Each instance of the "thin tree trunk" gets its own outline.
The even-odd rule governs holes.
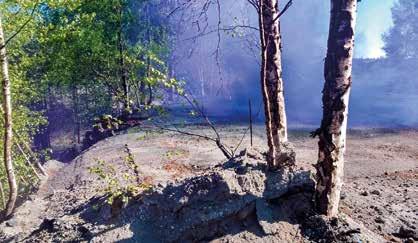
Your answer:
[[[123,89],[124,99],[123,101],[124,109],[123,113],[125,114],[130,112],[130,104],[129,87],[126,69],[125,64],[125,60],[123,50],[124,52],[123,35],[123,8],[122,3],[120,0],[119,13],[119,21],[118,40],[119,58],[120,72],[121,82]]]
[[[324,71],[325,79],[325,83],[323,91],[323,117],[320,129],[316,132],[319,137],[319,157],[317,167],[317,178],[316,201],[318,211],[332,218],[337,215],[343,179],[344,156],[346,145],[346,134],[349,98],[352,80],[352,64],[354,44],[354,35],[356,16],[357,0],[331,0],[331,16],[329,32],[328,47]]]
[[[144,80],[142,80],[139,87],[140,100],[140,104],[143,105],[147,104],[146,103],[146,98],[145,91],[146,85]]]
[[[5,195],[3,185],[0,179],[0,194],[2,201],[1,199],[2,205],[2,209],[5,209],[6,207]]]
[[[12,139],[13,135],[12,124],[12,115],[11,92],[11,87],[8,70],[8,65],[6,49],[5,44],[5,38],[3,30],[2,21],[0,16],[0,46],[2,47],[0,51],[0,57],[1,69],[3,81],[3,95],[4,117],[4,152],[3,157],[9,185],[9,196],[5,212],[5,216],[8,217],[12,214],[14,209],[17,196],[17,186],[13,164],[12,159]]]
[[[285,107],[285,101],[283,91],[282,69],[281,58],[281,45],[280,24],[279,20],[275,20],[279,13],[278,4],[278,0],[260,0],[259,8],[260,10],[259,21],[262,57],[261,76],[261,83],[264,105],[266,124],[266,128],[269,151],[268,152],[268,161],[270,169],[276,169],[285,166],[286,161],[281,154],[281,144],[287,142],[287,121]]]
[[[48,120],[49,120],[52,115],[51,116],[51,112],[52,96],[53,98],[52,94],[50,84],[48,84],[47,93],[47,97],[48,97],[45,101],[45,107]],[[51,127],[48,121],[48,123],[46,126],[45,135],[44,137],[46,141],[46,148],[51,148]]]
[[[74,122],[74,128],[73,132],[74,138],[74,144],[80,144],[81,140],[80,131],[80,121],[79,110],[79,106],[78,89],[76,85],[73,85],[72,90],[73,108],[74,118],[73,116]]]
[[[167,69],[166,80],[167,83],[170,83],[170,81],[173,77],[174,79],[174,70],[172,66],[171,61],[169,61],[167,65]],[[175,87],[171,87],[168,91],[168,100],[172,102],[174,99]]]
[[[149,98],[147,104],[149,106],[152,104],[153,100],[153,92],[151,84],[148,84],[148,88]]]
[[[152,63],[151,62],[151,58],[150,54],[148,54],[147,61],[147,72],[146,76],[150,79],[152,74],[151,71],[151,67]],[[152,90],[151,83],[149,83],[147,84],[148,88],[148,92],[149,98],[146,104],[149,106],[152,104],[153,96]],[[150,26],[151,26],[151,15],[150,6],[149,2],[146,6],[147,18],[147,25]],[[152,41],[152,37],[151,32],[149,27],[147,30],[147,40],[148,48],[151,48]]]

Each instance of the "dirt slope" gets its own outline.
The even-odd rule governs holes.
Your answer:
[[[170,133],[139,132],[117,136],[98,143],[67,165],[52,162],[48,166],[51,176],[43,185],[37,195],[18,209],[15,217],[0,226],[3,232],[3,239],[13,239],[17,241],[33,241],[34,239],[58,241],[65,239],[80,240],[94,237],[106,242],[132,238],[132,232],[127,224],[122,223],[124,218],[114,221],[110,220],[109,212],[96,207],[102,199],[97,196],[102,194],[103,183],[90,173],[88,168],[94,166],[101,160],[112,165],[121,176],[126,170],[123,162],[126,155],[124,149],[126,145],[130,148],[140,169],[143,179],[152,184],[163,186],[171,181],[178,181],[205,171],[209,168],[226,161],[211,141]],[[417,238],[418,180],[418,133],[413,131],[382,133],[378,131],[364,131],[353,133],[349,136],[346,169],[346,183],[344,189],[341,211],[366,226],[372,231],[390,240],[400,242]],[[311,169],[316,157],[316,141],[308,138],[308,132],[294,132],[290,138],[297,148],[298,166],[307,169]],[[245,128],[228,126],[221,129],[226,144],[236,144]],[[254,142],[259,148],[263,149],[263,132],[261,126],[256,128]],[[196,132],[210,134],[210,129],[190,128]],[[54,233],[54,228],[66,229],[71,235],[64,235],[58,231]],[[240,149],[248,145],[249,141],[245,139]],[[49,230],[35,231],[40,228]],[[87,205],[92,210],[85,210]]]

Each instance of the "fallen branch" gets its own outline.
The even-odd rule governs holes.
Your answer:
[[[152,124],[160,130],[174,132],[185,135],[192,136],[204,139],[210,141],[214,142],[228,160],[233,158],[235,154],[234,152],[229,151],[226,147],[220,140],[221,139],[217,139],[204,135],[193,133],[181,130],[173,125],[175,127],[174,129],[161,126],[155,123]]]
[[[33,161],[32,164],[33,162],[43,176],[47,176],[47,174],[45,170],[37,158],[37,157],[30,147],[20,136],[17,132],[13,129],[14,134],[18,141],[18,142],[20,141],[28,152]]]
[[[12,131],[14,135],[16,138],[18,147],[23,156],[28,158],[29,162],[30,160],[23,151],[24,151],[20,145],[19,146],[19,142],[23,144],[26,149],[29,153],[30,157],[34,160],[35,167],[36,166],[43,176],[47,176],[47,174],[43,167],[40,163],[35,154],[30,147],[20,136],[13,127],[12,130]],[[0,111],[3,115],[4,113],[4,111],[2,106],[0,106]],[[38,177],[39,179],[39,174],[35,173]]]
[[[22,148],[19,143],[16,143],[16,145],[18,149],[24,158],[27,164],[31,169],[38,179],[40,179],[40,176],[32,164],[29,158],[26,154]]]
[[[221,141],[221,137],[219,133],[214,125],[209,119],[202,108],[198,105],[195,99],[192,100],[186,95],[181,96],[186,99],[191,106],[193,108],[198,111],[198,112],[202,118],[206,121],[207,125],[211,128],[216,135],[216,139],[215,140],[216,144],[218,147],[227,158],[230,159],[234,157],[235,156],[235,152],[234,151],[230,151],[223,145]]]

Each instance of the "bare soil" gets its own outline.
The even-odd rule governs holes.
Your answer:
[[[226,161],[214,143],[201,138],[188,136],[170,132],[160,133],[153,131],[132,131],[128,133],[110,138],[98,143],[68,164],[51,161],[47,166],[50,176],[42,185],[37,194],[33,195],[29,201],[18,208],[14,218],[0,225],[0,239],[20,242],[69,241],[80,241],[87,239],[98,242],[129,241],[132,237],[132,229],[124,222],[125,218],[111,219],[107,210],[96,207],[103,201],[103,182],[89,172],[89,167],[96,166],[99,159],[115,167],[119,177],[127,170],[123,162],[126,156],[124,149],[126,145],[130,148],[140,169],[141,174],[147,183],[160,186],[194,176]],[[418,206],[418,131],[410,130],[363,130],[352,130],[348,138],[345,174],[345,185],[343,191],[341,207],[342,212],[388,241],[397,242],[413,242],[417,240]],[[296,147],[298,167],[307,170],[314,170],[312,165],[316,162],[317,152],[316,139],[309,138],[309,130],[295,130],[290,133],[290,139]],[[239,142],[246,127],[240,126],[222,126],[220,130],[224,143],[234,148]],[[254,146],[260,150],[265,149],[263,126],[256,126],[254,134]],[[196,133],[212,135],[210,129],[194,126],[186,129]],[[249,146],[249,138],[247,134],[237,152]],[[54,226],[63,229],[54,231]],[[64,231],[73,232],[66,235]],[[264,242],[270,242],[265,237]]]

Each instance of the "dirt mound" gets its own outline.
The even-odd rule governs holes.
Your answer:
[[[317,217],[313,212],[311,201],[315,183],[310,172],[301,170],[289,171],[268,171],[263,161],[251,158],[244,153],[244,155],[193,177],[164,185],[156,186],[154,190],[121,210],[117,218],[109,217],[109,207],[99,202],[105,198],[93,198],[83,207],[64,209],[64,216],[53,218],[45,218],[36,230],[24,238],[14,238],[15,240],[27,242],[73,241],[110,242],[124,240],[135,242],[200,242],[204,241],[221,242],[244,242],[249,240],[253,242],[310,242],[322,240],[340,242],[358,239],[371,242],[378,242],[378,237],[372,234],[366,234],[364,229],[348,224],[346,219],[341,219],[336,223]],[[75,200],[68,195],[64,196],[69,200]],[[98,210],[97,205],[102,205]]]
[[[18,209],[14,218],[0,225],[0,241],[25,242],[73,241],[80,242],[112,242],[116,241],[131,242],[197,241],[206,242],[375,242],[414,240],[416,218],[413,214],[416,207],[416,170],[397,172],[391,171],[376,177],[374,167],[362,166],[363,171],[372,177],[346,178],[347,183],[344,189],[341,218],[330,221],[314,215],[311,202],[313,186],[307,161],[316,152],[314,143],[298,140],[298,167],[295,171],[267,172],[262,155],[256,151],[249,151],[233,161],[225,162],[213,143],[169,133],[159,134],[147,132],[117,136],[101,141],[82,154],[70,164],[64,166],[51,163],[52,176],[32,199]],[[106,198],[103,191],[103,181],[97,180],[97,175],[89,173],[89,168],[102,161],[116,169],[115,177],[122,177],[126,172],[124,161],[126,155],[123,151],[126,146],[130,148],[144,178],[153,186],[153,190],[127,205],[121,203],[116,217],[112,217],[112,207],[105,203]],[[234,134],[227,134],[225,141],[235,141],[242,136],[234,130]],[[360,163],[347,162],[347,172]],[[254,137],[255,144],[262,144],[261,137]],[[380,216],[385,224],[378,223],[374,219]],[[364,138],[359,138],[351,142],[362,143]],[[381,239],[373,231],[387,238]],[[366,143],[377,143],[367,139]],[[367,226],[372,232],[356,221]],[[367,156],[359,152],[357,156]],[[388,168],[394,165],[384,165]]]

